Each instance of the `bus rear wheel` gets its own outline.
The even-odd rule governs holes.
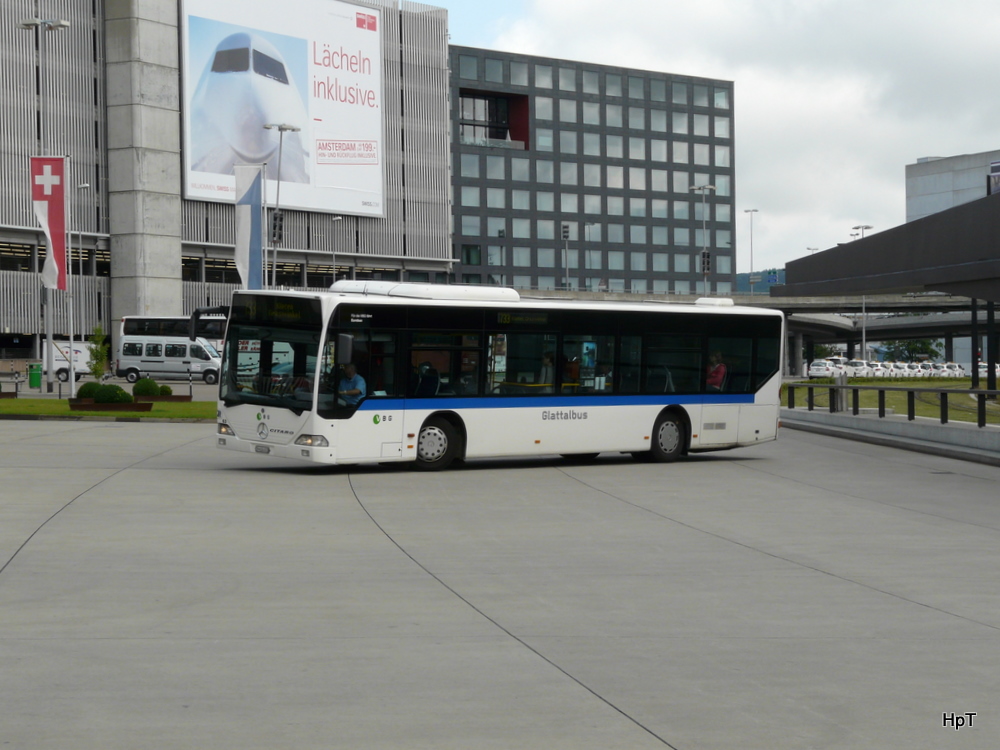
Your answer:
[[[683,453],[685,442],[685,429],[683,424],[677,416],[670,414],[664,414],[659,417],[654,425],[651,448],[648,455],[649,459],[655,462],[672,462],[677,460]]]
[[[454,426],[444,418],[438,417],[432,417],[426,421],[420,430],[417,443],[417,456],[415,466],[421,470],[443,470],[453,463],[459,452],[459,436]]]

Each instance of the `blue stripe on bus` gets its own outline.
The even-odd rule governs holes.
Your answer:
[[[447,397],[411,399],[391,398],[368,398],[360,404],[359,411],[381,411],[391,409],[475,409],[498,408],[580,408],[588,406],[635,406],[688,404],[693,405],[738,404],[753,404],[754,394],[695,395],[676,395],[561,396],[485,397]]]

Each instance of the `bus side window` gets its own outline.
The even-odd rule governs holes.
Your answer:
[[[480,376],[479,363],[480,353],[478,349],[476,350],[465,350],[460,353],[460,372],[455,387],[456,392],[460,395],[479,395],[480,385]]]
[[[641,336],[622,336],[619,363],[618,388],[620,393],[627,394],[639,394],[639,388],[641,368]]]
[[[563,391],[582,394],[607,393],[612,390],[612,368],[614,353],[614,337],[595,335],[566,335],[563,340],[564,367],[563,372]]]
[[[645,350],[643,373],[642,392],[651,394],[668,393],[696,393],[700,391],[703,374],[701,343],[700,337],[683,335],[669,335],[653,334],[645,337]]]
[[[494,334],[490,335],[492,352],[488,376],[492,392],[501,395],[537,395],[551,391],[553,383],[542,382],[546,354],[556,350],[556,336],[552,334],[516,333]],[[497,353],[500,347],[501,336],[503,355]]]
[[[450,365],[450,352],[439,351],[416,350],[411,353],[412,363],[412,369],[410,395],[415,398],[425,398],[439,395],[442,391],[442,372],[447,373]]]
[[[723,390],[730,392],[746,392],[750,390],[752,352],[753,346],[752,337],[709,337],[708,342],[708,352],[719,352],[726,367],[726,376]]]

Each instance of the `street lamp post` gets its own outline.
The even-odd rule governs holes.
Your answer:
[[[866,309],[866,295],[862,295],[862,358],[867,362],[868,353],[867,352],[867,339],[866,324],[867,320]]]
[[[758,212],[758,209],[745,209],[744,212],[750,214],[750,296],[754,295],[753,264],[753,222],[754,214]]]
[[[336,242],[334,241],[331,245],[333,249],[331,254],[332,272],[332,279],[335,284],[336,280]],[[331,223],[338,222],[342,220],[344,216],[337,216],[330,219]]]
[[[590,252],[591,238],[590,229],[594,226],[598,226],[598,222],[585,222],[584,226],[585,230],[585,241],[586,246],[584,250],[585,254]],[[596,289],[591,289],[591,291],[600,291],[601,284],[599,279]],[[580,287],[586,288],[585,284]]]
[[[564,221],[561,226],[562,239],[564,240],[564,271],[565,275],[564,280],[564,288],[566,291],[570,291],[569,262],[569,247],[568,247],[570,232],[570,224]]]
[[[40,147],[43,155],[48,154],[49,140],[46,136],[49,130],[45,107],[49,85],[46,66],[47,48],[47,33],[64,29],[70,27],[70,22],[64,19],[43,19],[35,17],[23,18],[19,23],[20,28],[29,31],[45,30],[46,34],[41,34],[38,39],[39,63],[39,117],[41,126]],[[42,356],[46,373],[47,392],[53,392],[54,364],[53,342],[54,330],[52,296],[49,289],[43,285],[41,290],[43,313],[43,325],[46,344]],[[54,248],[49,247],[47,252],[52,253]]]
[[[716,191],[716,185],[701,185],[690,187],[691,191],[700,192],[702,197],[702,249],[700,258],[701,262],[701,269],[703,277],[703,293],[709,297],[709,282],[708,278],[711,268],[711,262],[710,255],[707,248],[707,216],[706,195],[709,190]]]
[[[269,123],[262,126],[268,130],[277,129],[279,133],[279,140],[276,195],[275,206],[272,215],[271,229],[272,259],[272,278],[271,287],[276,288],[277,264],[277,251],[283,237],[283,215],[280,208],[280,191],[282,180],[281,168],[282,170],[283,137],[286,132],[298,132],[302,129],[290,124],[282,123]]]
[[[49,83],[45,64],[47,55],[47,36],[43,33],[39,38],[39,83],[41,90],[39,100],[39,113],[41,125],[41,148],[43,155],[48,153],[49,140],[46,136],[49,124],[45,115],[45,106]],[[19,27],[27,31],[43,30],[47,32],[59,31],[70,27],[70,22],[64,19],[43,19],[35,17],[20,19]]]
[[[78,248],[79,255],[78,266],[78,275],[83,278],[84,272],[84,266],[83,251],[84,249],[82,221],[78,226],[77,230]],[[77,185],[77,201],[79,204],[79,192],[90,188],[90,183],[81,183]],[[83,325],[82,316],[81,312],[81,326]],[[81,327],[81,335],[83,331]]]
[[[873,229],[873,225],[862,224],[858,224],[860,225],[853,226],[852,229],[860,232],[860,237],[864,238],[866,229],[867,230]],[[852,238],[857,237],[857,235],[852,235]]]

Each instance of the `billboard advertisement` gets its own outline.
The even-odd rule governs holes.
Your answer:
[[[183,0],[181,20],[184,142],[183,153],[185,198],[233,203],[236,165],[267,163],[267,195],[272,204],[281,180],[281,207],[366,216],[384,216],[384,146],[381,29],[381,11],[334,0],[289,0],[283,3],[249,3],[244,0]]]

